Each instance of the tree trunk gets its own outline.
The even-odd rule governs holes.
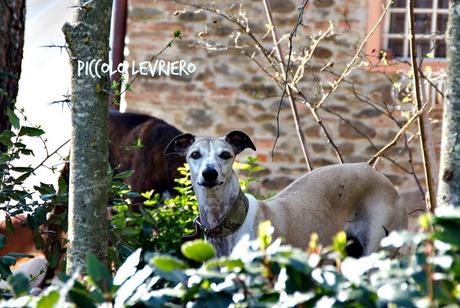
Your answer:
[[[69,274],[81,269],[85,272],[85,262],[87,253],[93,253],[102,261],[107,261],[107,249],[108,233],[106,212],[109,184],[108,172],[109,168],[108,159],[108,92],[110,88],[108,74],[101,74],[100,78],[85,74],[84,70],[78,74],[78,63],[88,63],[92,60],[101,60],[101,64],[108,63],[110,25],[112,0],[89,1],[85,0],[76,1],[77,8],[75,24],[67,23],[62,27],[69,47],[72,61],[72,129],[70,163],[69,203],[67,269]]]
[[[441,156],[439,185],[438,192],[438,200],[439,206],[460,206],[460,82],[460,52],[460,0],[450,0],[449,19],[446,35],[448,68],[447,79],[447,87],[444,104],[442,133]]]
[[[9,122],[6,112],[7,108],[13,109],[18,90],[18,83],[21,71],[21,65],[23,53],[24,36],[25,8],[25,0],[2,0],[0,3],[0,132],[5,129],[9,129]]]

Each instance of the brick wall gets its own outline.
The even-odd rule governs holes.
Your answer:
[[[141,77],[133,86],[133,92],[128,92],[126,98],[128,110],[146,113],[162,118],[184,131],[200,135],[222,135],[233,129],[243,130],[253,138],[257,147],[257,156],[269,170],[261,174],[261,188],[263,192],[278,190],[306,171],[287,99],[282,105],[280,116],[281,131],[273,162],[270,154],[276,132],[275,116],[282,93],[272,80],[265,75],[255,63],[237,48],[209,51],[200,46],[206,42],[233,45],[238,28],[217,15],[183,6],[170,1],[130,0],[128,27],[128,60],[143,61],[148,59],[171,39],[173,31],[180,29],[183,37],[159,58],[173,61],[182,59],[195,64],[198,70],[191,76]],[[365,161],[390,140],[398,130],[397,125],[390,119],[369,105],[369,100],[382,108],[386,105],[400,121],[400,103],[393,98],[390,79],[399,80],[398,74],[371,73],[364,67],[353,72],[340,87],[325,103],[332,113],[321,111],[321,117],[328,127],[347,162]],[[319,81],[326,91],[336,76],[322,69],[328,63],[333,63],[331,70],[336,73],[341,73],[366,34],[367,24],[367,0],[312,0],[305,11],[304,23],[294,41],[294,53],[310,45],[311,35],[327,28],[330,20],[336,25],[335,34],[320,43],[302,80],[301,87],[313,102],[320,97]],[[315,168],[337,162],[334,152],[305,106],[299,105],[299,113]],[[392,162],[385,160],[382,170],[406,197],[410,199],[411,207],[420,202],[421,196],[413,176],[403,171]],[[297,19],[297,0],[271,0],[275,23],[280,34],[288,33]],[[266,31],[265,13],[261,1],[243,1],[243,7],[250,22],[251,32],[262,38]],[[402,142],[389,153],[390,158],[406,169],[410,169],[410,157]],[[423,184],[423,173],[418,144],[417,140],[410,142],[413,162],[419,179]],[[229,8],[232,1],[217,1],[217,7],[223,11]],[[439,143],[439,127],[438,123],[434,127],[435,143]],[[267,35],[262,41],[265,46],[271,47],[271,36]],[[251,41],[243,34],[239,37],[239,45]],[[431,115],[438,119],[442,111],[434,110]],[[406,104],[401,109],[411,109]],[[362,133],[357,132],[350,123]],[[357,92],[363,99],[356,97]]]

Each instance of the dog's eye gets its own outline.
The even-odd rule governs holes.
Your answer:
[[[196,151],[192,152],[190,156],[191,156],[192,159],[197,159],[201,158],[201,156],[200,152]]]
[[[230,152],[226,151],[222,152],[219,156],[221,156],[219,157],[226,160],[231,158],[232,156]]]

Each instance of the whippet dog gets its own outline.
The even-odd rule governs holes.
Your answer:
[[[190,134],[183,134],[174,138],[165,150],[165,154],[177,153],[184,156],[190,167],[193,188],[197,196],[200,214],[196,223],[204,232],[207,240],[213,244],[219,256],[229,255],[243,235],[248,234],[251,238],[255,238],[259,222],[270,220],[274,228],[274,237],[283,237],[286,243],[301,248],[307,248],[312,233],[316,231],[322,244],[330,244],[332,237],[341,230],[345,230],[348,236],[357,240],[358,248],[352,253],[356,256],[369,254],[379,249],[381,241],[389,232],[406,228],[408,223],[407,208],[403,204],[391,182],[383,175],[365,163],[352,163],[322,167],[306,174],[296,180],[272,198],[261,201],[257,200],[251,195],[242,193],[238,178],[232,167],[236,155],[248,148],[256,150],[254,144],[246,134],[240,131],[233,131],[221,138],[197,138]]]

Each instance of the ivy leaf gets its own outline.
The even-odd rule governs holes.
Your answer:
[[[39,301],[38,300],[36,308],[43,308],[54,307],[58,302],[60,298],[60,293],[54,290],[41,297]]]
[[[5,130],[0,133],[0,143],[5,145],[6,146],[12,146],[13,144],[11,141],[11,137],[12,139],[15,135],[12,131],[8,130]]]
[[[18,117],[16,115],[12,110],[8,108],[7,110],[7,114],[9,121],[14,128],[19,129],[20,125],[20,121]]]
[[[151,259],[151,263],[155,266],[162,271],[167,272],[171,272],[175,270],[181,270],[187,268],[187,265],[182,261],[174,257],[165,255],[156,255]]]
[[[29,280],[26,276],[26,275],[22,273],[18,273],[11,277],[8,281],[13,290],[15,297],[19,297],[26,294],[30,291],[31,287],[30,286]]]
[[[120,285],[135,274],[140,260],[142,249],[138,248],[135,252],[131,254],[121,266],[118,270],[114,278],[114,284],[116,285]]]
[[[203,262],[212,258],[217,254],[214,248],[211,244],[200,239],[193,241],[184,243],[181,247],[181,252],[182,250],[183,255],[192,260],[199,262]]]
[[[126,171],[119,173],[114,176],[114,179],[124,179],[129,177],[134,174],[135,171],[133,170],[130,170]]]
[[[95,255],[89,254],[87,257],[87,270],[90,277],[95,286],[97,286],[101,291],[106,292],[110,292],[113,284],[111,275],[107,269],[105,265],[100,262]]]
[[[177,38],[182,39],[182,35],[181,37],[182,34],[181,30],[177,30],[175,31],[174,32],[174,38]]]
[[[22,126],[19,132],[19,136],[24,136],[37,137],[42,135],[45,133],[42,129],[35,127]]]

